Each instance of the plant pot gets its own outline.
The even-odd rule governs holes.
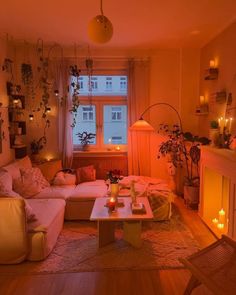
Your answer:
[[[196,209],[198,208],[199,200],[199,186],[196,186],[184,185],[184,199],[187,206],[187,207],[191,207],[192,209]]]
[[[217,129],[215,129],[211,128],[209,131],[209,139],[211,140],[211,144],[209,144],[213,147],[215,147],[218,145],[219,137],[219,133],[220,135],[218,127]]]

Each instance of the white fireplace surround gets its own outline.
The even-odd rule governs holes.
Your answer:
[[[223,233],[236,240],[236,152],[231,150],[223,149],[219,149],[207,146],[202,146],[201,148],[200,185],[200,199],[199,214],[203,220],[219,238]],[[218,212],[222,207],[226,211],[225,226],[224,230],[219,230],[216,225],[213,224],[212,219],[218,217]]]

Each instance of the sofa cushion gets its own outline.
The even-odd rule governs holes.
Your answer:
[[[16,179],[20,177],[21,176],[20,172],[20,168],[31,168],[32,166],[32,164],[30,158],[27,156],[19,160],[17,160],[7,165],[2,167],[2,169],[3,169],[9,173],[12,177],[12,179]]]
[[[34,196],[34,199],[61,199],[66,200],[73,192],[76,186],[74,185],[66,185],[62,186],[51,186],[44,189]]]
[[[1,206],[0,207],[0,234],[1,238],[0,247],[0,263],[7,264],[12,264],[19,263],[25,259],[28,253],[28,243],[26,227],[26,217],[24,207],[25,205],[23,200],[15,198],[14,199],[6,198],[1,198],[0,201]]]
[[[12,189],[12,179],[11,175],[6,171],[2,170],[0,172],[0,191],[11,191]]]
[[[4,190],[6,191],[0,190],[0,198],[14,198],[23,199],[25,204],[25,208],[27,220],[27,222],[29,222],[37,220],[37,218],[31,207],[26,200],[17,193],[15,191],[9,190]]]
[[[70,173],[66,173],[61,171],[57,173],[52,182],[53,185],[75,185],[76,181],[76,175]]]
[[[85,200],[89,200],[89,199],[93,200],[96,198],[102,197],[106,196],[107,192],[107,187],[104,180],[94,180],[96,181],[86,182],[80,183],[74,190],[68,198],[68,200],[72,200],[76,201],[78,200],[80,201]]]
[[[96,170],[95,170],[93,165],[88,166],[82,167],[76,169],[76,172],[77,184],[79,184],[83,182],[95,181],[96,179]]]
[[[46,199],[42,200],[34,199],[29,199],[29,203],[38,217],[38,219],[36,222],[28,223],[28,239],[30,251],[27,257],[28,260],[36,261],[40,260],[45,259],[55,246],[58,236],[62,229],[64,221],[65,201],[57,199]]]

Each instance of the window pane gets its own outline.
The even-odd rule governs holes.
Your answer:
[[[77,116],[76,125],[73,129],[73,145],[77,145],[81,144],[77,134],[80,133],[84,132],[84,131],[88,133],[96,133],[96,109],[95,105],[80,105],[78,109]],[[96,144],[96,138],[92,139],[90,144]]]
[[[127,106],[125,105],[121,105],[114,107],[114,105],[104,105],[103,110],[103,115],[104,137],[104,144],[108,144],[109,143],[109,139],[111,139],[111,143],[116,144],[126,144],[127,142]]]
[[[105,95],[114,96],[126,96],[127,94],[127,76],[116,75],[112,76],[100,75],[95,75],[97,76],[92,76],[91,81],[91,85],[94,97],[95,96],[101,96]],[[79,95],[81,96],[85,96],[89,94],[89,80],[87,75],[81,75],[79,78],[80,88]],[[74,78],[72,76],[72,82]]]

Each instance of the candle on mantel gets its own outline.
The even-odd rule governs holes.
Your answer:
[[[223,117],[220,117],[218,120],[220,130],[220,134],[223,134],[223,131],[225,126],[225,122],[223,121],[225,121]]]
[[[210,60],[210,68],[214,68],[215,66],[215,61],[214,60]]]
[[[217,226],[218,229],[223,230],[224,228],[224,224],[222,223],[218,223]]]
[[[205,97],[204,96],[200,96],[200,106],[203,106],[205,103]]]
[[[120,146],[116,146],[115,150],[118,151],[120,151]]]
[[[232,120],[233,120],[232,116],[229,120],[229,131],[228,129],[229,133],[230,134],[231,134]]]
[[[219,224],[217,223],[219,222],[217,218],[213,218],[215,219],[212,219],[212,223],[215,225]]]
[[[223,207],[219,212],[219,224],[224,224],[225,222],[225,210],[224,212]]]

